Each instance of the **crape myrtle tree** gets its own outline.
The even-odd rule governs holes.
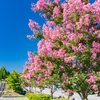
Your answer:
[[[24,71],[28,70],[27,71],[26,78],[30,79],[35,78],[36,82],[39,86],[44,85],[51,84],[49,85],[57,84],[66,92],[68,92],[70,96],[71,94],[72,96],[73,92],[77,92],[83,100],[88,100],[88,95],[91,94],[100,93],[100,40],[100,24],[99,26],[100,20],[100,0],[95,1],[92,5],[91,3],[90,5],[89,0],[68,0],[61,2],[61,0],[39,0],[36,4],[32,3],[32,9],[35,13],[37,11],[41,12],[40,15],[46,19],[46,22],[44,23],[42,28],[35,22],[30,19],[29,27],[30,27],[33,32],[33,35],[30,35],[26,36],[30,39],[37,38],[41,39],[40,40],[38,44],[38,51],[36,55],[34,53],[28,52],[29,58],[29,63],[27,63],[25,68]]]

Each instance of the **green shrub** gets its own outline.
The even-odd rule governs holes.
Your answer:
[[[39,93],[41,94],[32,93],[34,94],[30,93],[27,93],[26,96],[29,100],[51,100],[51,96],[47,94]]]
[[[7,80],[7,84],[11,89],[16,90],[14,91],[20,94],[24,93],[23,92],[23,90],[21,86],[21,82],[19,78],[21,74],[22,73],[12,70],[14,71],[10,74],[6,80]]]
[[[16,92],[20,94],[24,93],[23,92],[23,88],[21,87],[17,87],[19,88],[16,88],[15,92]]]
[[[32,93],[26,93],[25,96],[30,100],[32,100],[32,96],[34,99],[35,95]]]
[[[25,94],[28,99],[31,100],[71,100],[69,99],[64,98],[60,98],[58,99],[59,98],[53,99],[51,99],[51,96],[47,94],[39,93],[41,94],[31,93],[27,93]]]
[[[58,98],[60,99],[57,98],[55,99],[51,99],[54,100],[69,100],[71,99],[62,98]]]

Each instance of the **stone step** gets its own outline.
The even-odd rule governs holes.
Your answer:
[[[6,82],[2,82],[0,85],[0,98],[3,94],[4,89],[5,91],[6,86]]]
[[[0,91],[0,97],[2,97],[3,93],[3,91]]]

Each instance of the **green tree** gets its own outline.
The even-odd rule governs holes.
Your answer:
[[[4,66],[3,65],[0,69],[0,79],[4,79],[8,77],[10,74],[10,72],[6,70]]]
[[[7,79],[7,83],[10,88],[14,90],[15,90],[15,92],[22,94],[23,92],[23,90],[21,86],[21,80],[19,78],[21,74],[19,70],[19,72],[13,70],[13,71],[9,76]]]

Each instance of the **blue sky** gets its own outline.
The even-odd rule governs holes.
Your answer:
[[[44,19],[40,17],[38,13],[33,13],[35,12],[31,11],[31,2],[37,3],[36,2],[39,0],[0,0],[0,67],[2,67],[4,65],[7,70],[11,72],[13,71],[11,70],[17,70],[22,72],[23,70],[23,65],[24,65],[26,61],[28,61],[27,51],[33,51],[31,52],[37,51],[37,46],[38,40],[34,39],[36,40],[31,41],[25,36],[33,34],[32,33],[32,32],[28,26],[29,20],[30,19],[31,19],[37,22],[42,26],[45,21]],[[91,2],[94,2],[96,0],[91,0]]]
[[[40,17],[38,13],[33,13],[35,12],[31,11],[31,2],[37,2],[37,0],[0,0],[0,67],[2,67],[4,65],[7,70],[11,72],[12,72],[12,69],[17,70],[21,70],[22,73],[23,69],[23,66],[28,59],[27,52],[28,51],[33,51],[31,52],[37,51],[37,46],[38,40],[36,40],[36,39],[32,41],[27,38],[26,36],[28,35],[32,35],[32,32],[28,25],[29,21],[29,19],[32,19],[37,22],[41,25],[44,23],[44,19]]]

